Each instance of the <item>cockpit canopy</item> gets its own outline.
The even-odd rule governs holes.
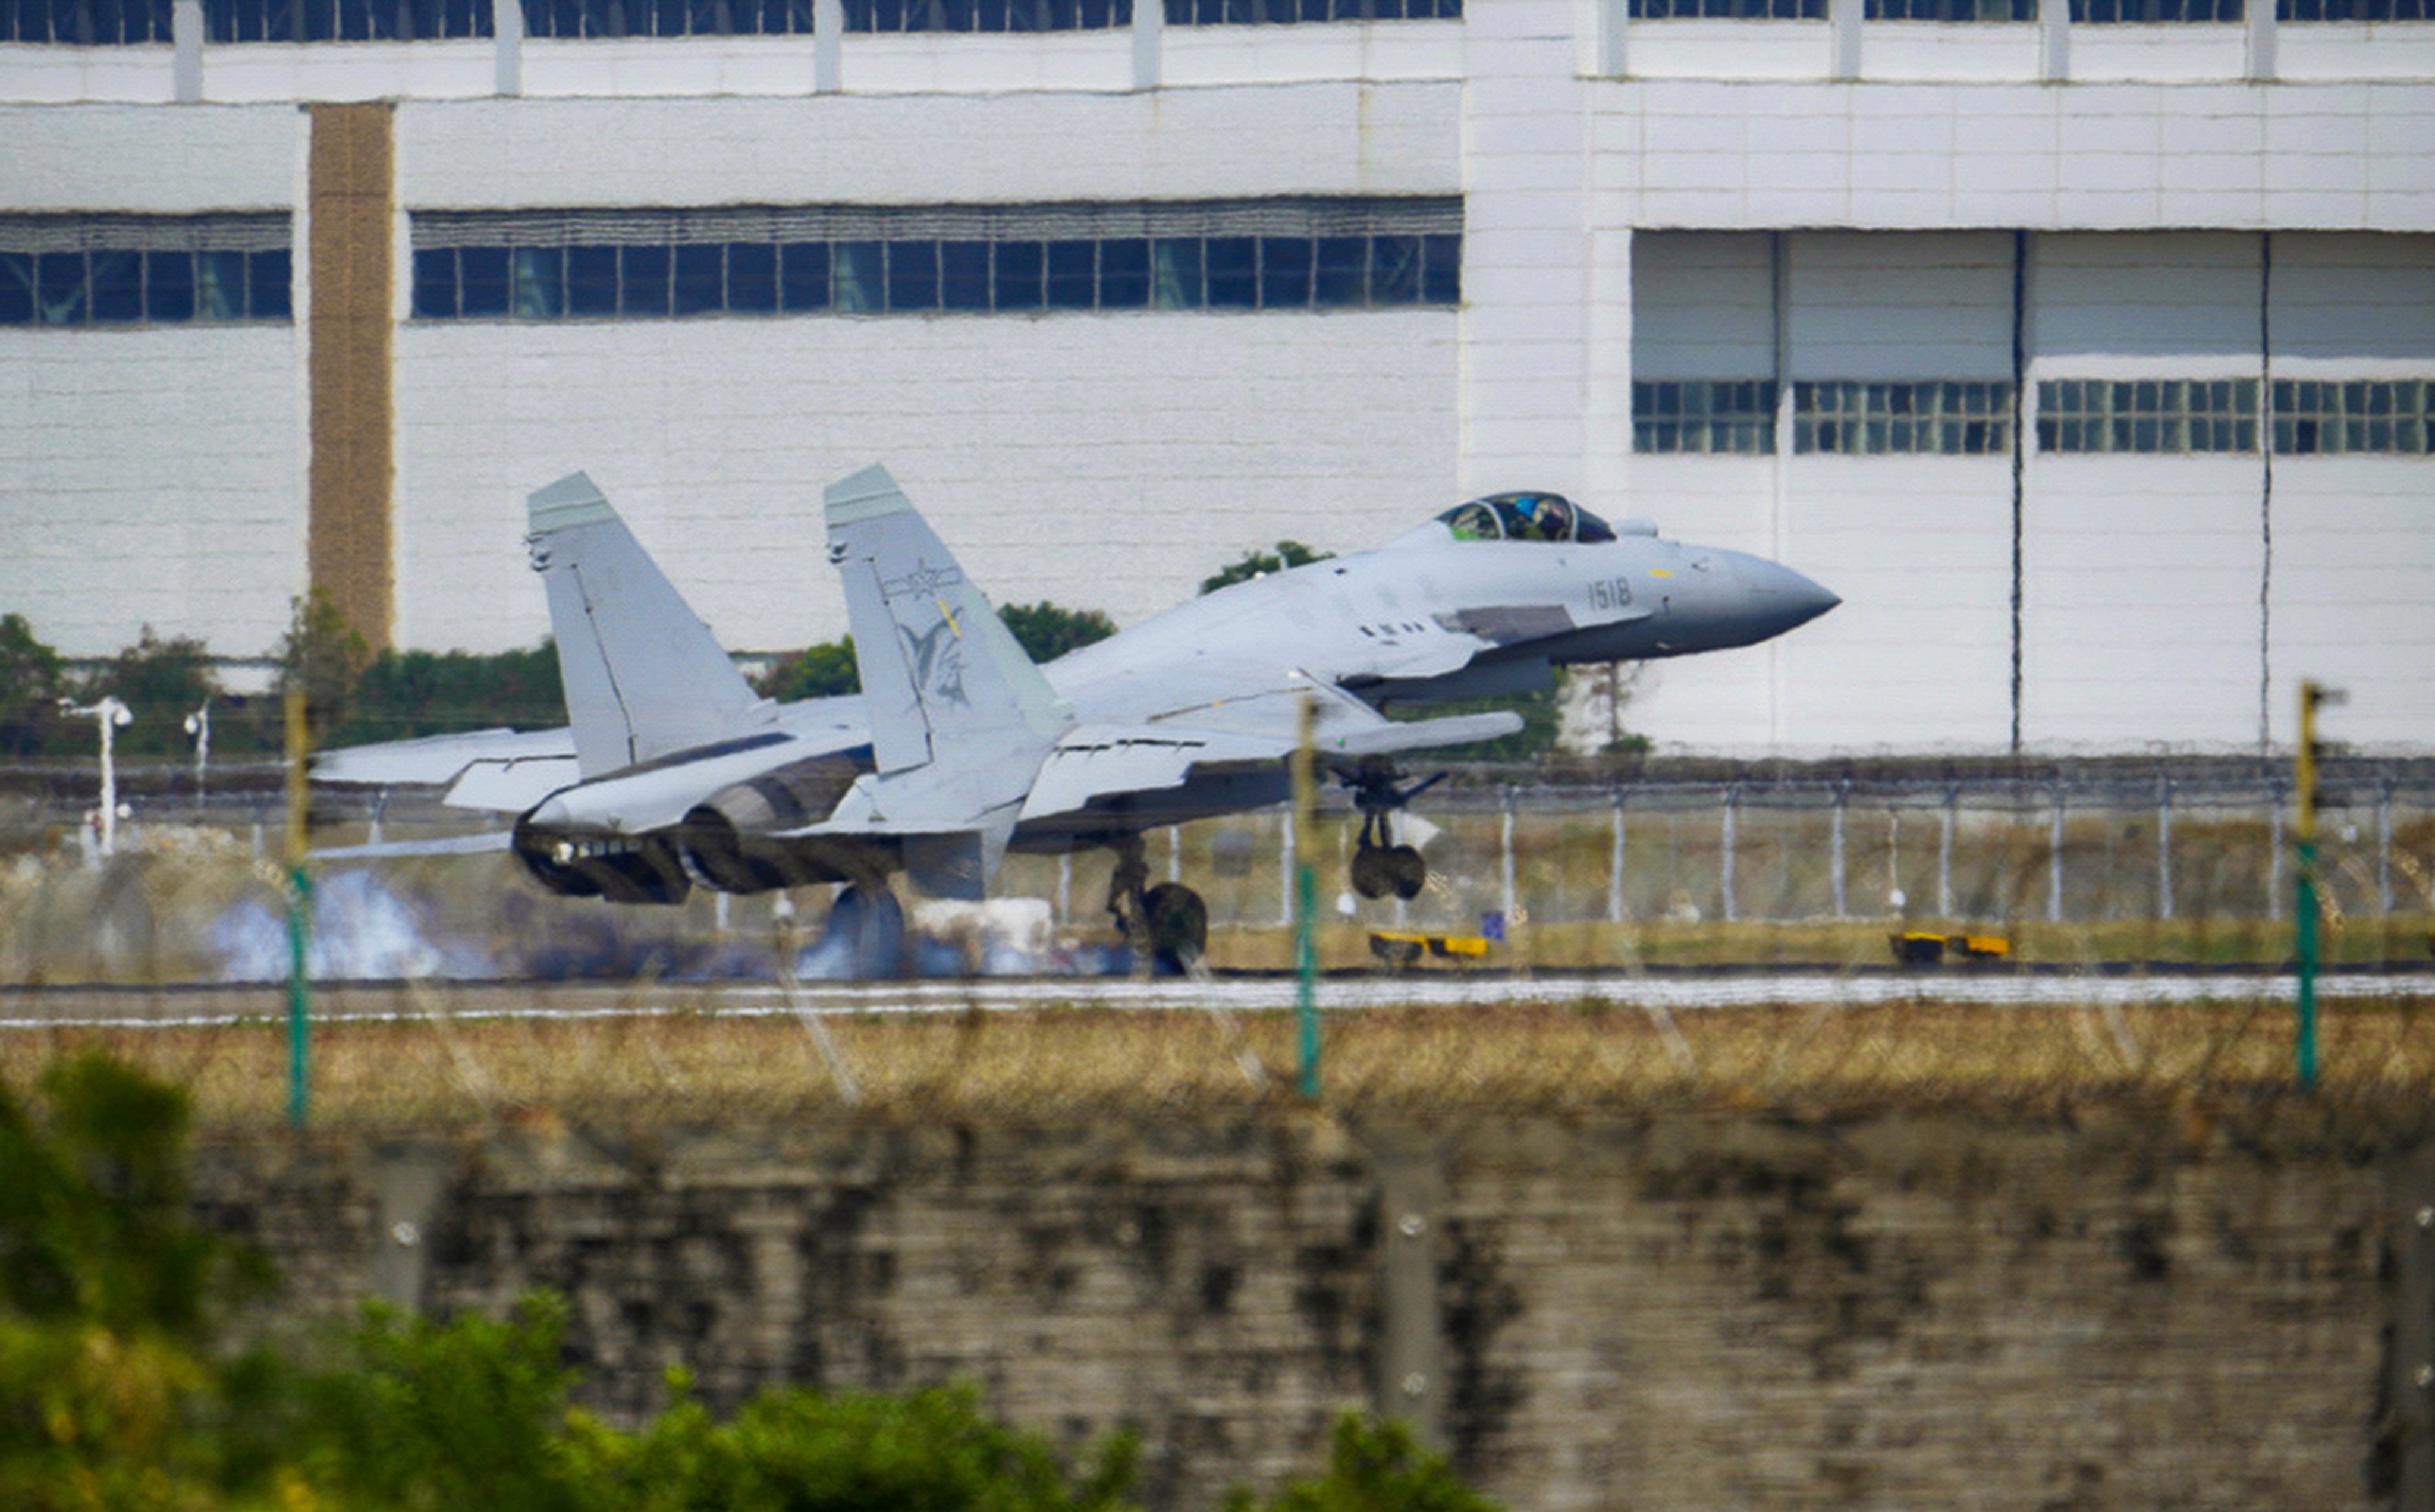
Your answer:
[[[1494,494],[1464,503],[1436,517],[1459,540],[1595,543],[1616,540],[1615,532],[1604,520],[1556,493],[1529,491]]]

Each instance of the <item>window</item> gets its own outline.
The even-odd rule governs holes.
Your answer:
[[[2272,432],[2274,452],[2289,455],[2364,454],[2425,455],[2435,451],[2435,379],[2350,381],[2278,380],[2272,384]]]
[[[2280,20],[2299,22],[2387,21],[2423,21],[2435,18],[2435,0],[2279,0],[2277,13]]]
[[[292,318],[290,222],[285,214],[181,216],[108,215],[0,215],[0,325],[76,326],[208,322],[279,322]]]
[[[1737,381],[1635,381],[1633,385],[1633,448],[1637,452],[1765,455],[1774,452],[1774,425],[1779,387],[1773,380]]]
[[[1633,19],[1791,19],[1824,20],[1827,14],[1827,0],[1630,0],[1630,16]]]
[[[451,38],[486,38],[493,35],[493,0],[202,0],[205,39],[212,43],[437,40]]]
[[[2156,24],[2237,22],[2244,18],[2243,0],[2070,0],[2070,19],[2075,23]]]
[[[79,45],[165,43],[172,42],[170,0],[0,0],[0,43],[50,43]]]
[[[1794,385],[1794,451],[1799,454],[1897,455],[1904,454],[1980,455],[2010,453],[2012,386],[2007,382],[1824,382]]]
[[[1462,15],[1461,0],[1165,0],[1166,23],[1181,26],[1249,25],[1388,20],[1458,19]]]
[[[2257,382],[2234,380],[2046,380],[2039,384],[2037,435],[2039,451],[2061,453],[2235,453],[2256,450]]]
[[[915,32],[935,31],[993,33],[1102,29],[1131,26],[1132,0],[844,0],[844,26],[848,32]]]
[[[2037,19],[2037,0],[1865,0],[1864,14],[1867,20],[1918,21],[1946,23],[1996,22],[2029,22]]]
[[[813,31],[812,0],[523,0],[527,36],[556,38],[596,38],[809,34]]]
[[[413,312],[418,318],[550,319],[793,313],[1032,312],[1046,310],[1296,310],[1451,305],[1459,302],[1461,241],[1459,200],[1374,199],[917,207],[819,207],[668,211],[433,212],[414,216]]]

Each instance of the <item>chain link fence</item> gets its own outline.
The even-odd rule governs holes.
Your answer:
[[[1492,963],[1601,968],[1641,961],[1888,963],[1890,935],[1910,929],[2009,936],[2022,958],[2085,964],[2111,960],[2280,961],[2288,952],[2296,805],[2286,766],[2220,761],[2060,763],[2037,768],[1712,768],[1560,782],[1528,770],[1464,769],[1395,820],[1429,863],[1428,885],[1412,900],[1356,898],[1347,880],[1358,820],[1341,789],[1323,792],[1317,863],[1334,964],[1361,961],[1363,936],[1386,931],[1490,939]],[[105,856],[87,771],[17,771],[0,800],[0,981],[216,978],[240,967],[266,900],[283,814],[274,771],[148,768],[124,774],[112,856]],[[504,855],[332,865],[324,887],[380,902],[381,930],[420,939],[434,969],[456,974],[613,974],[648,956],[699,970],[747,970],[731,942],[770,937],[773,898],[696,893],[680,908],[623,908],[546,895]],[[2330,762],[2320,788],[2321,890],[2337,960],[2425,960],[2435,915],[2435,761]],[[1150,877],[1185,883],[1207,902],[1217,966],[1274,967],[1291,917],[1292,834],[1284,812],[1272,809],[1148,833]],[[994,891],[1045,904],[1049,928],[1066,947],[1107,933],[1108,852],[1009,857]],[[432,836],[479,826],[423,792],[317,794],[317,844]],[[806,924],[816,925],[821,899],[805,897]]]

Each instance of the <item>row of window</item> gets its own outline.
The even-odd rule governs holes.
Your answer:
[[[115,249],[27,252],[0,250],[0,326],[79,326],[153,322],[285,321],[291,318],[291,258],[288,249],[268,250]]]
[[[1460,238],[1456,235],[1371,235],[1334,237],[1234,236],[991,241],[919,239],[418,249],[414,257],[413,312],[420,318],[663,318],[732,314],[959,312],[1143,309],[1295,309],[1456,304],[1459,300]]]
[[[493,36],[493,0],[202,0],[204,37],[212,43],[433,40]],[[811,34],[813,0],[523,0],[527,35],[544,39]],[[844,30],[870,33],[940,32],[1009,33],[1106,29],[1131,26],[1134,0],[842,0]],[[172,42],[171,0],[0,0],[0,42],[92,45]],[[1163,0],[1166,21],[1177,26],[1267,25],[1322,22],[1460,18],[1462,0]]]
[[[2070,20],[2081,24],[2231,23],[2244,20],[2244,0],[2068,0]],[[1718,19],[1826,20],[1830,0],[1630,0],[1629,14],[1635,19]],[[2038,18],[2039,0],[1864,0],[1864,17],[1870,21],[1982,22],[2031,22]],[[2276,18],[2285,22],[2422,21],[2435,17],[2435,0],[2276,0]]]
[[[2034,441],[2042,453],[2254,453],[2259,440],[2258,382],[2241,380],[2044,380],[2038,385]],[[1806,382],[1793,384],[1792,434],[1796,454],[1992,455],[2011,451],[2013,386],[2006,382]],[[2435,379],[2335,381],[2276,380],[2271,385],[2268,431],[2276,455],[2427,455],[2435,451]],[[1779,385],[1767,379],[1737,381],[1634,381],[1633,446],[1640,452],[1762,455],[1774,453]]]

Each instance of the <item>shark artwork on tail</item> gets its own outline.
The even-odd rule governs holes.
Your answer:
[[[886,471],[874,465],[826,489],[827,556],[840,577],[863,692],[780,705],[758,696],[590,480],[579,472],[529,496],[529,551],[545,590],[568,707],[563,730],[486,731],[332,750],[315,758],[315,781],[354,784],[447,783],[446,803],[510,817],[507,827],[475,836],[326,850],[325,858],[507,849],[550,891],[629,903],[678,903],[697,885],[735,894],[844,883],[836,915],[898,929],[892,875],[938,897],[982,898],[1007,852],[1114,851],[1110,908],[1138,949],[1188,965],[1205,945],[1206,909],[1180,882],[1148,886],[1142,836],[1148,830],[1283,801],[1305,699],[1321,772],[1348,789],[1362,818],[1351,880],[1364,897],[1418,896],[1427,873],[1417,849],[1394,843],[1390,817],[1435,779],[1408,777],[1400,755],[1495,738],[1521,728],[1510,712],[1395,720],[1387,712],[1545,688],[1556,665],[1684,655],[1766,641],[1833,609],[1837,597],[1789,568],[1749,555],[1663,541],[1646,524],[1613,525],[1555,493],[1502,493],[1457,506],[1385,545],[1228,586],[1038,667]]]

